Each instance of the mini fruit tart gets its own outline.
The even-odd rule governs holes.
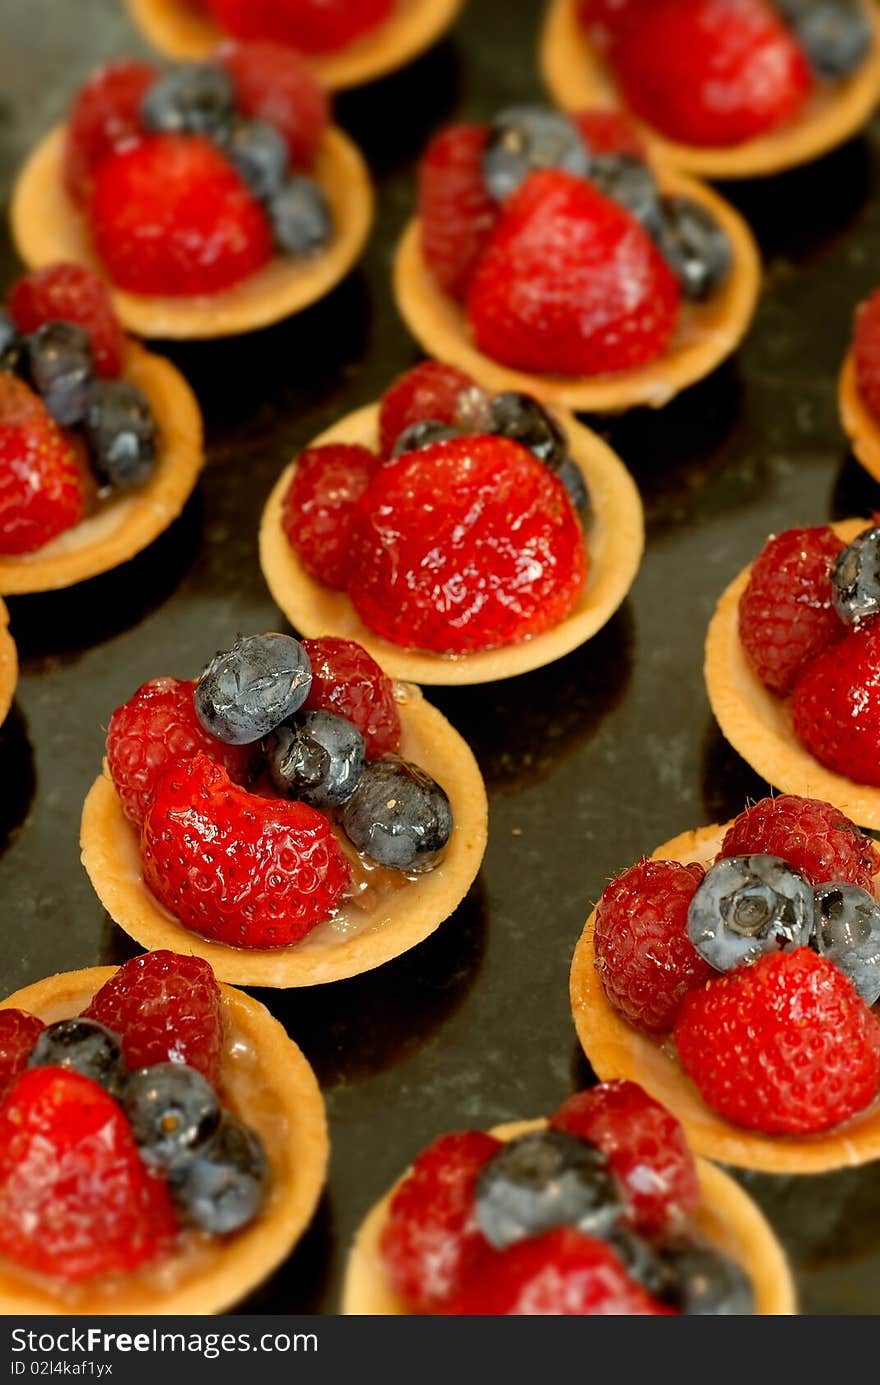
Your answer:
[[[489,124],[452,125],[430,143],[419,169],[418,215],[405,230],[395,257],[394,282],[398,306],[411,331],[430,354],[467,370],[488,389],[529,391],[553,404],[590,412],[618,412],[637,405],[663,406],[678,392],[707,375],[735,350],[752,320],[760,284],[760,257],[750,230],[736,211],[709,188],[662,164],[653,165],[635,128],[620,114],[591,109],[569,116],[549,108],[516,106],[504,110]]]
[[[49,133],[29,157],[13,189],[11,216],[16,247],[27,264],[37,268],[56,260],[70,260],[98,271],[109,281],[117,314],[124,325],[142,336],[189,339],[239,334],[281,320],[324,296],[349,271],[363,248],[372,218],[372,187],[360,152],[328,119],[327,99],[307,65],[294,51],[271,44],[224,43],[210,62],[179,64],[162,73],[144,61],[121,61],[97,70],[77,94],[67,123]]]
[[[789,530],[770,538],[753,565],[732,582],[719,601],[706,637],[705,674],[709,700],[723,735],[756,772],[780,790],[828,799],[865,828],[880,829],[880,691],[877,674],[880,657],[880,530],[860,518],[829,525]]]
[[[637,119],[642,133],[666,164],[707,178],[736,179],[771,175],[818,158],[856,134],[866,123],[880,98],[880,23],[872,0],[550,0],[541,46],[541,66],[546,85],[559,106],[574,111],[586,105],[623,106]]]
[[[880,1158],[880,1023],[873,1008],[880,997],[880,856],[872,841],[835,807],[819,800],[786,795],[756,802],[731,823],[683,833],[608,884],[577,945],[571,971],[571,1000],[575,1024],[585,1053],[599,1078],[635,1078],[680,1118],[694,1151],[729,1164],[778,1173],[813,1173]]]
[[[0,308],[0,592],[9,595],[64,588],[119,566],[149,545],[177,518],[195,487],[203,461],[202,422],[198,404],[186,381],[168,360],[148,352],[124,335],[105,283],[82,265],[60,262],[26,274],[11,289],[6,309]]]
[[[100,899],[112,918],[144,947],[171,947],[207,958],[218,977],[250,985],[288,987],[324,983],[370,970],[422,942],[456,909],[475,879],[486,848],[487,806],[482,776],[467,745],[415,686],[393,683],[364,649],[352,642],[333,638],[298,641],[282,634],[240,638],[230,651],[216,655],[197,682],[155,678],[112,714],[104,770],[86,797],[81,825],[82,862]]]
[[[7,1314],[199,1314],[220,1312],[243,1298],[286,1258],[311,1219],[324,1183],[329,1150],[323,1101],[313,1072],[302,1053],[264,1006],[246,994],[217,982],[208,963],[197,957],[161,951],[137,957],[118,968],[99,967],[56,975],[21,990],[0,1004],[0,1312]]]
[[[0,599],[0,726],[5,720],[11,707],[18,679],[18,658],[16,646],[9,629],[9,614],[5,603]]]
[[[532,396],[513,391],[490,396],[461,370],[429,360],[398,378],[377,404],[358,410],[327,431],[282,474],[266,505],[260,533],[261,565],[272,594],[294,627],[309,635],[325,630],[360,642],[392,675],[428,684],[476,684],[517,675],[564,656],[595,634],[621,604],[636,575],[644,544],[642,507],[636,487],[620,460],[603,441],[568,415],[552,414]]]
[[[855,317],[852,346],[845,359],[838,385],[838,399],[842,423],[857,459],[874,479],[880,480],[880,288],[858,307]]]
[[[570,1097],[549,1120],[510,1123],[487,1133],[472,1131],[442,1136],[418,1156],[410,1170],[366,1217],[355,1238],[346,1274],[343,1313],[363,1315],[788,1315],[796,1312],[794,1289],[785,1257],[768,1223],[742,1189],[727,1175],[691,1154],[680,1121],[633,1081],[611,1081]]]
[[[188,0],[127,0],[129,12],[145,38],[158,50],[176,60],[201,60],[210,56],[224,35],[243,40],[270,41],[297,49],[326,88],[339,90],[364,84],[404,66],[436,42],[453,23],[463,0],[330,0]]]

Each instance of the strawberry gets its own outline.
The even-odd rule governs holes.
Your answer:
[[[875,419],[880,423],[880,289],[876,289],[858,308],[855,315],[853,349],[858,390],[866,406]]]
[[[360,516],[360,502],[378,465],[378,458],[368,448],[358,445],[339,443],[309,448],[299,456],[294,473],[284,495],[282,505],[282,528],[307,572],[323,585],[345,591],[348,582],[353,528]]]
[[[329,54],[346,47],[370,33],[389,19],[395,7],[395,0],[205,0],[206,7],[217,25],[225,32],[242,39],[263,39],[289,46],[309,55]]]
[[[861,784],[880,785],[880,625],[875,621],[852,631],[814,659],[805,670],[795,688],[792,700],[793,726],[799,739],[815,758],[832,770]]]
[[[405,430],[414,423],[428,420],[450,424],[456,423],[461,392],[476,387],[472,377],[456,367],[428,359],[396,378],[382,396],[379,421],[380,450],[384,458],[390,457],[395,444]]]
[[[364,737],[368,759],[399,750],[402,731],[400,717],[394,695],[394,684],[368,652],[354,641],[328,637],[302,641],[311,663],[312,681],[303,711],[322,710],[332,712],[352,722]]]
[[[418,174],[418,195],[422,252],[426,263],[443,291],[457,299],[463,299],[479,259],[499,218],[499,207],[487,190],[483,176],[483,157],[488,131],[485,125],[454,125],[441,131],[432,139],[420,162]]]
[[[607,53],[639,17],[642,10],[652,0],[576,0],[576,16],[579,25],[602,53]]]
[[[778,857],[803,874],[814,887],[830,882],[849,882],[872,893],[874,876],[880,868],[880,854],[872,842],[842,812],[826,802],[789,795],[763,798],[739,815],[727,830],[719,854],[719,859],[738,855],[765,854]]]
[[[39,398],[21,380],[9,373],[0,373],[0,553],[10,555],[34,552],[61,533],[75,526],[85,515],[85,498],[77,455],[66,434],[54,421]]]
[[[15,1079],[25,1068],[31,1052],[44,1026],[42,1021],[35,1016],[14,1008],[0,1009],[0,1103]]]
[[[305,60],[290,48],[267,42],[240,43],[227,41],[218,50],[217,59],[227,70],[233,81],[237,109],[245,116],[266,121],[283,135],[287,144],[291,167],[310,169],[313,164],[329,120],[328,98]]]
[[[572,113],[572,118],[580,130],[592,155],[624,154],[642,161],[646,160],[646,150],[644,142],[636,126],[626,114],[615,110],[595,108]]]
[[[78,203],[85,205],[89,198],[95,172],[104,158],[118,148],[136,140],[142,135],[141,104],[147,90],[159,76],[158,69],[149,63],[132,60],[121,60],[99,68],[78,91],[67,121],[63,168],[65,188]]]
[[[47,322],[64,320],[82,326],[88,333],[98,374],[104,377],[117,377],[122,371],[125,339],[106,284],[93,272],[78,264],[59,262],[27,273],[16,281],[9,294],[8,309],[19,329],[28,335]]]

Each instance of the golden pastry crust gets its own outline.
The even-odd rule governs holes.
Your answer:
[[[766,782],[783,792],[821,799],[834,804],[861,827],[880,829],[880,787],[860,784],[823,766],[798,739],[793,728],[790,701],[769,691],[755,674],[739,638],[739,603],[748,583],[751,569],[747,568],[728,586],[717,606],[706,636],[704,673],[710,705],[724,737]],[[855,519],[833,524],[834,531],[846,544],[870,525],[869,520]]]
[[[242,1299],[287,1257],[312,1217],[326,1177],[329,1149],[324,1103],[314,1073],[301,1051],[260,1002],[230,986],[221,986],[226,1034],[223,1064],[223,1084],[238,1112],[263,1138],[271,1166],[272,1186],[266,1209],[252,1226],[195,1254],[175,1278],[172,1257],[152,1273],[144,1272],[113,1289],[57,1292],[28,1280],[22,1273],[0,1266],[0,1314],[205,1314],[221,1312]],[[0,1008],[21,1008],[50,1022],[80,1013],[100,987],[117,972],[115,967],[96,967],[48,977],[9,996]]]
[[[18,659],[16,646],[9,630],[9,612],[4,602],[0,599],[0,725],[4,722],[12,704],[18,677]]]
[[[880,481],[880,426],[864,401],[858,388],[854,354],[851,350],[845,359],[838,382],[838,401],[842,425],[850,441],[854,455],[869,474],[876,480]]]
[[[252,986],[293,987],[326,983],[370,971],[422,942],[455,910],[476,878],[486,848],[488,807],[482,777],[470,748],[438,710],[425,701],[417,687],[399,687],[402,734],[400,753],[430,773],[448,793],[454,817],[453,831],[440,865],[414,880],[403,877],[400,886],[381,896],[370,914],[349,903],[334,919],[318,926],[301,943],[275,950],[246,950],[207,940],[180,925],[157,901],[142,881],[138,829],[125,817],[107,771],[94,782],[84,804],[81,828],[82,863],[102,904],[114,920],[146,949],[165,948],[206,958],[219,978]]]
[[[283,498],[296,465],[294,461],[282,474],[271,493],[262,518],[260,534],[260,562],[273,597],[292,625],[308,638],[328,633],[362,643],[390,675],[428,685],[479,684],[519,675],[562,657],[596,634],[622,603],[637,573],[644,545],[644,520],[639,492],[621,461],[604,442],[569,416],[560,419],[571,443],[571,454],[583,471],[590,493],[594,516],[586,531],[590,566],[586,587],[575,610],[554,628],[531,639],[497,649],[463,656],[448,656],[406,650],[379,637],[361,622],[347,594],[326,588],[308,576],[280,526]],[[312,446],[336,442],[358,443],[377,448],[379,405],[369,405],[349,415],[316,439]]]
[[[787,1261],[770,1225],[741,1187],[719,1169],[701,1159],[697,1161],[702,1203],[695,1219],[697,1227],[711,1242],[738,1262],[748,1274],[754,1286],[757,1313],[761,1315],[791,1315],[797,1313],[796,1295]],[[373,1207],[358,1229],[349,1256],[343,1293],[342,1313],[348,1315],[407,1315],[405,1304],[388,1287],[380,1250],[380,1240],[395,1187]],[[505,1141],[534,1129],[544,1128],[545,1120],[507,1123],[490,1132]]]
[[[637,122],[645,139],[665,163],[689,173],[713,179],[737,179],[772,175],[820,157],[853,136],[866,123],[880,98],[880,19],[874,5],[864,0],[864,7],[874,29],[874,42],[871,52],[855,74],[841,82],[818,89],[803,113],[795,120],[777,130],[732,147],[710,148],[680,144],[662,137],[652,126]],[[550,0],[540,45],[540,62],[543,79],[556,104],[567,110],[578,110],[593,106],[621,106],[611,74],[584,34],[576,18],[576,0]]]
[[[150,480],[136,491],[118,495],[100,504],[97,512],[32,554],[0,556],[0,592],[7,595],[50,591],[70,586],[119,566],[147,547],[179,516],[196,485],[203,462],[203,427],[198,403],[186,380],[169,361],[131,342],[127,344],[123,377],[141,388],[149,399],[160,431],[156,465]]]
[[[407,64],[436,42],[452,24],[463,4],[463,0],[398,0],[397,9],[388,22],[337,53],[308,57],[309,65],[328,90],[340,90],[360,85],[381,77]],[[209,17],[187,9],[179,0],[126,0],[131,16],[145,38],[160,52],[177,60],[200,60],[210,57],[217,45],[225,36]]]
[[[326,130],[313,172],[329,201],[337,233],[327,249],[314,259],[301,261],[279,255],[246,281],[228,290],[203,297],[140,296],[110,286],[117,315],[126,328],[140,336],[174,339],[205,339],[245,333],[284,319],[326,295],[349,272],[364,247],[373,217],[373,191],[367,167],[357,147],[335,126]],[[21,258],[32,268],[58,261],[78,262],[107,278],[92,249],[85,220],[65,191],[61,174],[65,129],[60,125],[47,134],[32,152],[18,176],[13,189],[10,213],[13,237]]]

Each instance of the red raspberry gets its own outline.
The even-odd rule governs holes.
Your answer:
[[[653,1237],[695,1216],[700,1203],[700,1189],[695,1160],[687,1143],[683,1127],[674,1114],[648,1095],[638,1084],[624,1079],[604,1083],[570,1097],[549,1120],[552,1128],[561,1129],[593,1143],[608,1156],[613,1171],[622,1184],[627,1197],[630,1221],[636,1231]]]
[[[312,684],[303,710],[326,710],[346,718],[353,723],[364,737],[368,757],[373,758],[399,750],[401,736],[401,722],[394,696],[394,684],[368,652],[354,641],[329,638],[302,641],[311,663]]]
[[[487,136],[487,127],[482,125],[455,125],[441,131],[431,141],[420,162],[418,174],[418,200],[421,229],[421,247],[425,261],[442,290],[456,299],[463,299],[478,261],[498,220],[499,207],[487,191],[483,177],[482,158]]]
[[[597,190],[588,180],[555,170],[532,174],[506,202],[502,217],[477,265],[468,291],[468,314],[479,349],[495,360],[523,371],[581,376],[628,370],[663,355],[674,330],[680,299],[678,282],[645,230],[627,211]]]
[[[348,864],[326,818],[303,803],[257,797],[234,785],[225,770],[201,753],[191,760],[172,762],[159,778],[142,830],[141,853],[144,881],[163,906],[184,926],[201,936],[241,948],[277,948],[298,942],[338,907],[349,878]]]
[[[875,419],[880,421],[880,288],[856,309],[854,328],[853,349],[858,390],[866,406]]]
[[[862,784],[880,786],[880,635],[880,625],[875,621],[848,634],[814,659],[804,672],[795,689],[792,702],[793,721],[796,735],[815,758],[829,768]]]
[[[392,15],[397,0],[206,0],[206,7],[222,31],[243,39],[263,39],[290,46],[310,55],[332,53],[350,45],[382,24]]]
[[[219,1088],[224,1035],[221,993],[210,964],[202,958],[158,950],[137,957],[123,964],[93,997],[83,1014],[106,1025],[121,1038],[126,1064],[132,1070],[170,1061],[185,1063],[199,1070],[214,1086]]]
[[[456,367],[428,359],[397,377],[382,397],[379,422],[380,450],[384,457],[390,457],[395,443],[406,428],[416,422],[433,420],[448,424],[456,423],[459,398],[462,392],[474,386],[473,378]]]
[[[340,443],[309,448],[299,456],[295,471],[284,495],[282,507],[282,528],[308,573],[324,585],[339,590],[345,590],[348,583],[353,526],[360,518],[360,504],[378,464],[377,456],[364,446]]]
[[[487,1243],[477,1223],[474,1205],[474,1191],[477,1174],[502,1146],[500,1140],[479,1131],[444,1135],[418,1156],[410,1171],[393,1196],[381,1240],[381,1254],[392,1288],[416,1313],[438,1312],[457,1288],[468,1266],[487,1253]]]
[[[266,215],[227,158],[206,138],[191,135],[155,134],[105,159],[97,170],[90,208],[91,227],[96,250],[114,285],[134,293],[170,296],[212,294],[228,288],[254,274],[272,257],[272,235]]]
[[[613,69],[627,104],[643,119],[671,139],[698,146],[733,146],[763,134],[797,115],[814,85],[807,58],[774,6],[765,0],[652,0],[638,9],[637,22],[625,25],[613,40]]]
[[[776,856],[803,873],[814,887],[824,883],[847,881],[871,892],[873,875],[880,869],[880,855],[872,842],[839,810],[829,803],[792,795],[782,795],[761,800],[741,813],[730,826],[722,843],[719,858],[760,853]]]
[[[846,632],[831,603],[830,569],[844,545],[828,526],[789,530],[768,540],[752,567],[749,582],[739,602],[739,636],[746,653],[760,680],[774,693],[788,695],[808,662]]]
[[[353,533],[350,595],[360,618],[375,632],[400,645],[447,653],[465,653],[512,643],[557,625],[572,611],[585,584],[586,566],[582,532],[563,486],[550,470],[519,444],[501,438],[477,436],[452,439],[407,455],[377,473],[364,502],[364,520]]]
[[[735,1124],[769,1134],[808,1134],[837,1126],[872,1102],[880,1088],[880,1026],[849,980],[832,962],[804,947],[793,952],[768,954],[749,966],[716,977],[703,988],[686,996],[673,1032],[681,1063],[708,1105]]]
[[[104,158],[116,149],[139,138],[143,132],[140,114],[142,100],[146,91],[160,74],[152,64],[133,60],[122,60],[99,68],[78,91],[67,122],[63,172],[66,189],[75,200],[84,205],[88,200],[95,172]]]
[[[685,994],[703,985],[715,970],[699,956],[688,938],[686,925],[689,904],[705,873],[699,864],[684,865],[674,861],[641,860],[610,883],[604,891],[596,913],[594,941],[596,964],[608,1001],[636,1028],[649,1033],[665,1033],[671,1030]]]
[[[444,1310],[448,1315],[668,1315],[671,1311],[653,1299],[627,1275],[618,1257],[608,1244],[567,1227],[516,1243],[502,1251],[492,1253],[465,1275],[459,1290]]]
[[[125,346],[125,338],[106,285],[99,277],[81,265],[61,262],[25,274],[12,286],[7,306],[20,331],[31,333],[44,323],[62,319],[79,325],[88,332],[98,374],[105,377],[116,377],[121,373]]]
[[[0,1010],[0,1102],[4,1099],[14,1080],[25,1067],[38,1037],[44,1027],[43,1022],[35,1016],[17,1009],[8,1008]]]
[[[301,56],[289,48],[266,42],[245,43],[227,42],[218,50],[217,57],[233,79],[237,108],[248,117],[261,119],[274,126],[287,141],[291,166],[308,169],[313,163],[329,120],[330,113],[328,99],[313,72]]]
[[[85,499],[77,455],[64,432],[54,421],[39,398],[21,381],[10,373],[0,373],[0,553],[10,555],[34,552],[59,534],[73,527],[84,517]]]
[[[637,128],[630,118],[622,112],[597,108],[574,113],[571,117],[581,131],[589,149],[593,155],[624,154],[643,161],[647,158],[645,144]]]
[[[75,1284],[101,1276],[131,1273],[171,1249],[178,1222],[165,1183],[146,1169],[120,1106],[96,1084],[76,1072],[47,1066],[25,1072],[16,1081],[0,1110],[0,1253],[30,1272]]]

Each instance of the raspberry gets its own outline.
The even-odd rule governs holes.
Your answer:
[[[421,226],[421,245],[424,258],[441,289],[456,299],[463,299],[480,256],[500,215],[498,205],[487,191],[483,176],[482,159],[487,137],[487,127],[482,125],[455,125],[439,132],[429,144],[420,162],[418,174],[418,201]]]
[[[77,455],[64,432],[54,421],[37,395],[11,373],[0,373],[0,553],[10,555],[34,552],[58,535],[76,525],[85,515],[85,499]]]
[[[578,376],[630,370],[663,354],[673,333],[681,297],[677,280],[643,227],[620,206],[598,191],[588,180],[555,170],[531,174],[506,203],[500,220],[477,265],[468,290],[468,314],[479,349],[497,361],[524,371]]]
[[[0,1010],[0,1103],[4,1098],[14,1080],[25,1067],[36,1040],[44,1027],[43,1022],[35,1016],[16,1009],[9,1008]]]
[[[880,289],[877,289],[856,311],[854,327],[853,348],[857,383],[859,392],[866,406],[876,420],[880,421]]]
[[[354,641],[334,638],[303,640],[312,668],[312,684],[303,710],[323,710],[332,712],[352,722],[364,737],[368,757],[372,758],[398,751],[401,738],[401,723],[394,696],[394,684],[368,652]]]
[[[141,103],[146,90],[160,76],[153,64],[131,60],[123,60],[99,68],[80,89],[75,99],[67,122],[63,169],[66,190],[77,202],[84,204],[88,201],[95,172],[104,158],[116,149],[139,138],[143,132],[140,115]]]
[[[624,154],[640,160],[646,159],[645,145],[634,123],[622,112],[597,108],[572,113],[572,118],[581,131],[592,154],[596,155],[613,154]]]
[[[351,44],[384,23],[392,14],[397,0],[206,0],[206,7],[217,25],[225,32],[243,39],[263,39],[289,46],[309,55],[333,53]]]
[[[729,827],[722,844],[718,859],[737,855],[764,854],[777,856],[802,873],[814,887],[829,882],[850,882],[872,893],[872,878],[880,868],[880,855],[871,841],[841,812],[829,803],[790,795],[762,799],[741,813]]]
[[[191,760],[172,762],[159,778],[142,830],[141,853],[144,881],[162,905],[184,926],[201,936],[242,948],[278,948],[298,941],[335,911],[350,877],[346,860],[326,818],[303,803],[257,797],[233,785],[225,770],[201,753]]]
[[[131,1071],[169,1061],[185,1063],[199,1070],[216,1089],[220,1084],[224,1034],[221,993],[210,965],[200,957],[179,955],[164,949],[139,956],[123,964],[93,997],[83,1014],[104,1024],[121,1038],[126,1064]]]
[[[229,288],[258,271],[272,256],[272,236],[267,217],[229,161],[207,138],[192,135],[156,134],[105,159],[97,170],[90,208],[91,227],[96,250],[114,284],[135,293],[172,296],[210,294]]]
[[[428,359],[397,377],[382,397],[379,422],[380,450],[385,459],[390,457],[395,444],[405,429],[414,423],[429,420],[452,424],[456,423],[460,394],[475,385],[473,379],[459,368]]]
[[[276,128],[286,140],[291,166],[308,169],[313,163],[329,120],[329,105],[327,97],[310,68],[300,55],[289,48],[266,42],[245,43],[227,42],[220,47],[216,56],[232,77],[238,111],[249,117],[263,120]]]
[[[686,932],[688,906],[705,873],[700,865],[668,861],[641,860],[606,886],[597,909],[594,940],[596,964],[608,1001],[635,1027],[649,1033],[669,1032],[687,992],[704,984],[714,971],[696,952]]]
[[[806,948],[767,955],[747,967],[715,977],[705,987],[686,996],[673,1032],[681,1063],[707,1103],[732,1123],[768,1134],[805,1134],[833,1128],[869,1104],[880,1089],[880,1026],[847,977],[832,962]]]
[[[573,1134],[594,1144],[608,1156],[612,1168],[626,1192],[630,1222],[636,1231],[652,1236],[667,1230],[694,1216],[700,1203],[700,1189],[695,1161],[687,1143],[683,1127],[675,1115],[648,1095],[638,1084],[624,1079],[604,1083],[570,1097],[550,1119],[550,1126]]]
[[[120,1106],[97,1084],[73,1071],[44,1066],[24,1073],[17,1079],[0,1110],[0,1253],[28,1271],[70,1283],[134,1271],[170,1249],[177,1230],[176,1216],[164,1182],[147,1171]]]
[[[8,309],[21,332],[30,333],[46,322],[64,320],[81,326],[88,332],[98,374],[105,377],[115,377],[121,374],[125,339],[106,284],[96,275],[81,265],[61,262],[24,274],[13,286],[9,295]]]
[[[468,1265],[487,1253],[487,1244],[477,1223],[474,1205],[474,1189],[478,1173],[501,1147],[501,1141],[479,1131],[445,1135],[420,1154],[392,1198],[381,1240],[381,1255],[393,1290],[416,1312],[437,1312],[455,1291]]]
[[[880,664],[880,626],[876,621],[851,632],[813,660],[801,677],[793,693],[792,710],[795,733],[812,755],[829,768],[859,783],[880,786],[880,682],[877,671]]]
[[[341,443],[309,448],[299,456],[295,470],[284,496],[282,506],[282,528],[308,573],[324,585],[339,590],[345,590],[348,583],[353,527],[360,515],[360,503],[378,463],[377,457],[366,447]]]

